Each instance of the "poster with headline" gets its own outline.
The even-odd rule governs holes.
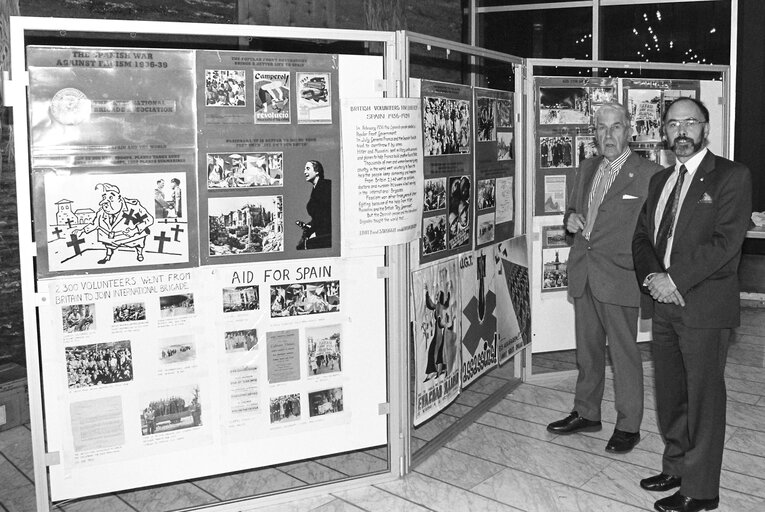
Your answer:
[[[460,293],[461,289],[457,258],[450,258],[412,272],[412,291],[410,304],[412,309],[414,354],[414,425],[417,426],[435,415],[455,399],[460,392],[461,308]]]
[[[423,182],[421,171],[423,159],[422,148],[421,105],[418,99],[387,98],[345,99],[342,104],[343,120],[343,153],[345,173],[344,224],[343,231],[349,235],[343,239],[350,247],[368,247],[394,245],[409,242],[417,238],[423,205],[420,199]]]
[[[497,307],[496,284],[497,273],[495,269],[496,261],[490,247],[459,256],[460,278],[460,294],[462,305],[460,318],[462,334],[461,345],[461,386],[464,390],[473,381],[497,365]]]
[[[422,191],[423,212],[420,241],[419,262],[426,263],[444,259],[473,249],[474,211],[474,192],[475,188],[473,162],[474,151],[473,142],[473,93],[471,87],[423,80],[419,83],[422,106],[422,122],[424,153],[424,187]]]
[[[500,365],[530,343],[531,321],[529,277],[529,268],[527,254],[527,239],[524,235],[497,244],[492,247],[494,262],[496,303],[497,310],[504,313],[497,315],[497,357]]]
[[[198,156],[197,162],[199,187],[199,227],[202,265],[211,265],[339,256],[341,251],[341,177],[338,68],[337,55],[264,52],[216,51],[196,51],[196,80],[206,86],[197,90]]]

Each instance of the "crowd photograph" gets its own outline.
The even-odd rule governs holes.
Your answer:
[[[71,388],[90,387],[125,382],[133,380],[133,362],[130,340],[124,340],[113,342],[88,345],[65,347],[68,387]]]

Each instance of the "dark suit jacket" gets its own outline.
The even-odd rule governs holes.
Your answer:
[[[737,272],[743,243],[751,216],[751,178],[749,170],[744,166],[708,152],[695,174],[679,212],[673,239],[670,268],[666,269],[686,302],[682,315],[683,325],[701,328],[729,328],[739,325],[739,284]],[[637,223],[633,241],[633,250],[638,280],[641,284],[650,273],[666,271],[654,249],[655,213],[660,194],[674,167],[670,167],[655,175],[650,184],[648,197]],[[650,318],[653,308],[653,302],[644,287],[647,299],[643,301],[644,311]]]
[[[311,230],[318,236],[331,236],[332,228],[332,222],[331,215],[332,211],[331,204],[332,193],[331,188],[331,180],[319,178],[311,192],[309,200],[306,206],[307,211],[311,218]]]
[[[568,292],[573,297],[581,297],[588,282],[594,295],[599,301],[616,305],[636,307],[640,306],[640,292],[635,276],[631,248],[632,237],[637,219],[647,194],[649,180],[662,167],[633,153],[627,159],[602,201],[589,241],[584,238],[581,230],[573,236],[573,242],[568,261]],[[570,215],[577,212],[587,216],[587,205],[593,179],[602,160],[602,156],[583,161],[575,179],[564,221],[564,226]]]

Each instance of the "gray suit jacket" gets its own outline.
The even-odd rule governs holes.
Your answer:
[[[589,242],[582,234],[581,230],[574,235],[568,261],[568,290],[571,297],[581,297],[588,282],[595,297],[601,302],[623,306],[638,307],[640,303],[640,290],[635,274],[632,253],[632,240],[636,223],[647,194],[649,181],[654,174],[662,169],[659,165],[632,153],[627,159],[601,203]],[[570,196],[570,200],[564,219],[564,226],[572,213],[581,213],[587,217],[587,205],[593,179],[602,160],[602,156],[583,161],[580,165]]]

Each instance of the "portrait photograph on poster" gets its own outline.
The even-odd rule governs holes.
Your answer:
[[[301,237],[296,247],[297,250],[306,250],[332,247],[332,181],[325,177],[324,165],[316,160],[307,160],[303,169],[305,181],[310,187],[309,197],[305,207],[310,219],[295,221],[296,225],[302,230]]]
[[[446,250],[446,215],[440,215],[438,216],[423,218],[423,228],[422,232],[423,254],[426,255],[435,253]]]
[[[129,340],[65,347],[68,388],[83,388],[132,381],[134,374],[131,347],[131,343]]]
[[[471,221],[470,213],[471,193],[471,177],[467,176],[454,176],[449,178],[448,221],[449,225],[448,238],[448,248],[453,249],[470,243]]]
[[[219,256],[283,251],[283,196],[218,197],[208,198],[208,216],[210,238],[209,243],[209,256]]]
[[[567,263],[569,251],[569,247],[554,247],[556,248],[542,249],[543,272],[542,283],[542,292],[557,291],[567,289],[568,284],[567,269]]]
[[[576,157],[575,166],[577,169],[583,160],[597,156],[599,153],[597,147],[595,136],[583,135],[577,135],[575,138],[575,153]]]
[[[632,88],[626,89],[627,103],[627,107],[632,117],[633,129],[633,141],[644,141],[653,140],[657,141],[661,139],[660,129],[661,125],[661,110],[662,91],[659,89],[637,89]]]
[[[539,87],[539,119],[541,125],[562,124],[589,124],[591,115],[588,88],[574,87]]]
[[[113,307],[113,322],[117,323],[137,321],[146,320],[146,311],[145,304],[142,302],[122,304]]]
[[[247,285],[245,286],[222,288],[222,295],[223,313],[229,313],[243,311],[251,311],[259,309],[259,287],[256,285]]]
[[[43,177],[45,196],[44,207],[46,220],[42,237],[48,242],[42,250],[47,251],[49,271],[76,271],[120,267],[128,267],[189,262],[189,244],[186,197],[186,174],[181,172],[153,173],[124,173],[116,174],[82,173],[60,174],[46,172]]]
[[[306,327],[306,336],[308,360],[308,376],[321,375],[340,372],[342,368],[341,347],[341,324],[336,325],[313,327]]]
[[[573,166],[573,159],[572,136],[552,136],[550,137],[540,137],[540,146],[539,150],[540,158],[540,168],[564,168]]]
[[[482,180],[478,180],[477,185],[477,206],[479,210],[496,207],[496,195],[495,179],[484,179]]]
[[[320,416],[330,414],[338,413],[343,411],[343,391],[342,386],[330,389],[312,392],[308,393],[309,411],[310,417]]]
[[[239,330],[226,332],[224,336],[224,345],[226,353],[257,350],[258,346],[258,338],[256,329],[247,329],[243,330]]]
[[[206,154],[207,166],[207,189],[232,188],[244,188],[282,186],[283,182],[283,152],[244,152],[242,153],[210,153]]]
[[[513,118],[512,114],[513,108],[513,104],[511,100],[503,99],[496,99],[497,113],[497,128],[513,128]]]
[[[271,318],[338,312],[340,309],[340,286],[338,280],[278,285],[272,285],[270,293],[271,303]]]
[[[143,393],[140,398],[140,403],[142,407],[140,415],[142,436],[146,436],[202,426],[202,414],[200,398],[200,390],[198,385],[194,384],[170,389],[158,389]]]
[[[290,71],[263,71],[253,70],[255,97],[255,123],[290,123]]]
[[[187,335],[177,336],[166,338],[158,339],[158,359],[161,365],[167,365],[190,362],[195,360],[197,353],[193,335]]]
[[[64,334],[87,331],[96,329],[95,318],[95,303],[88,303],[86,304],[77,304],[62,306],[62,329]]]
[[[194,298],[193,293],[189,293],[187,294],[182,294],[162,296],[159,298],[160,306],[160,318],[166,318],[189,315],[193,315],[195,311]]]
[[[493,98],[483,97],[478,97],[476,109],[477,111],[476,120],[477,128],[476,126],[477,137],[479,142],[487,142],[496,140],[496,123],[495,119],[496,105],[497,100]]]
[[[425,156],[431,156],[457,154],[471,154],[471,142],[472,136],[470,132],[471,118],[469,100],[454,99],[441,97],[427,97],[423,97],[423,129]]]
[[[495,237],[495,216],[494,212],[489,212],[478,216],[477,223],[477,244],[481,245],[493,241]]]
[[[514,160],[514,133],[509,131],[497,133],[497,160],[499,161]]]
[[[566,238],[566,231],[564,225],[558,225],[554,226],[542,226],[542,248],[552,248],[567,247]]]
[[[548,175],[544,177],[544,213],[563,213],[566,203],[566,175]]]
[[[424,179],[424,198],[423,209],[425,212],[446,209],[446,177],[440,178]]]
[[[314,123],[325,124],[332,124],[332,101],[330,87],[331,78],[329,73],[321,73],[315,72],[309,73],[297,72],[298,96],[298,124],[310,124]]]
[[[245,70],[223,70],[205,69],[205,106],[238,107],[242,107],[246,106],[246,91]]]
[[[291,422],[298,421],[301,417],[301,402],[299,393],[294,393],[280,396],[270,399],[270,424]]]

